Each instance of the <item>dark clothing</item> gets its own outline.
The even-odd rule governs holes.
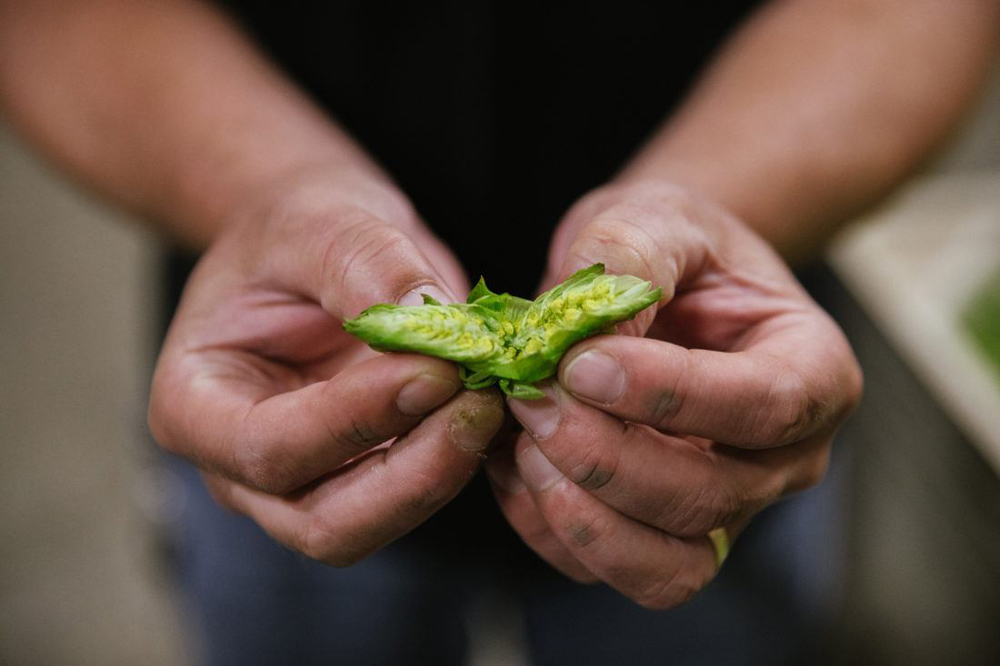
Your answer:
[[[666,116],[724,37],[758,2],[580,2],[552,4],[455,0],[437,3],[384,3],[360,1],[274,3],[269,0],[229,0],[223,3],[257,40],[260,46],[381,162],[431,226],[453,250],[473,279],[485,274],[494,289],[531,297],[540,280],[550,236],[561,215],[578,197],[607,180]],[[461,515],[464,530],[481,528],[485,543],[506,527],[482,483],[477,484],[473,522]],[[171,268],[174,297],[179,296],[186,267],[177,259]]]
[[[583,2],[556,4],[469,1],[385,4],[373,2],[276,3],[262,0],[226,3],[266,51],[386,167],[429,224],[453,250],[472,278],[486,274],[493,289],[531,296],[540,278],[550,235],[561,215],[579,196],[606,181],[670,112],[722,39],[757,3]],[[797,551],[778,513],[747,534],[721,576],[697,601],[669,614],[646,611],[604,587],[580,587],[557,574],[525,548],[502,519],[481,478],[423,527],[368,560],[347,570],[330,569],[283,550],[246,519],[231,516],[216,508],[189,467],[179,467],[189,498],[179,567],[212,663],[459,664],[466,649],[462,609],[478,583],[500,584],[522,601],[528,648],[539,664],[782,663],[799,656],[804,620],[796,600],[801,581],[785,560]],[[178,296],[186,266],[178,257],[171,261],[172,300]]]
[[[429,224],[445,240],[473,278],[486,274],[495,289],[530,296],[541,275],[550,233],[564,211],[582,194],[607,180],[671,110],[727,32],[747,14],[754,1],[520,3],[477,0],[398,3],[352,1],[276,3],[270,0],[228,2],[265,50],[386,167]]]

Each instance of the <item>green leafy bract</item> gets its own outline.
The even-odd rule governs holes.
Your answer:
[[[535,399],[544,396],[533,384],[553,375],[563,354],[576,342],[635,316],[638,312],[660,300],[663,291],[649,282],[630,275],[605,275],[603,264],[595,264],[574,274],[565,281],[532,301],[490,291],[482,278],[470,292],[466,303],[443,305],[426,295],[421,306],[375,305],[365,310],[357,318],[344,322],[344,328],[378,350],[417,352],[457,362],[466,388],[477,389],[497,383],[506,394],[519,399]]]

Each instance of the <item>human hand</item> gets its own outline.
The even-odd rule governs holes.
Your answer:
[[[453,497],[472,478],[503,418],[502,401],[494,391],[464,392],[453,364],[424,356],[401,354],[379,355],[342,330],[341,322],[376,302],[419,303],[421,291],[447,302],[467,289],[460,268],[445,247],[421,225],[407,203],[387,185],[365,179],[346,182],[342,177],[304,180],[264,198],[266,204],[248,206],[210,248],[192,275],[160,356],[153,381],[149,421],[156,441],[202,468],[208,486],[221,504],[251,517],[279,541],[314,558],[336,565],[352,564],[416,526]]]
[[[546,387],[547,399],[532,402],[510,401],[511,410],[525,428],[514,446],[493,453],[487,467],[501,510],[525,542],[552,565],[578,581],[603,581],[644,606],[668,609],[689,599],[713,578],[719,565],[709,533],[723,527],[731,541],[756,513],[786,494],[817,484],[825,474],[833,434],[860,398],[862,379],[856,360],[838,327],[807,295],[772,249],[730,214],[676,187],[650,181],[605,187],[585,197],[568,214],[557,230],[550,252],[548,282],[560,281],[580,267],[603,261],[611,273],[629,273],[652,281],[665,290],[662,302],[617,329],[628,335],[604,335],[580,342],[562,359],[557,381]]]

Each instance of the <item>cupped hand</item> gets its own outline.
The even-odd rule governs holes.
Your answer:
[[[318,177],[296,183],[242,211],[201,260],[189,282],[159,358],[152,386],[149,424],[159,444],[199,465],[213,494],[223,505],[249,516],[280,541],[312,557],[338,566],[352,563],[412,529],[453,497],[472,478],[503,418],[503,406],[496,393],[463,391],[453,364],[418,355],[377,354],[342,330],[341,322],[376,302],[419,303],[422,292],[447,302],[466,289],[462,273],[447,249],[419,223],[408,204],[388,184]]]
[[[603,581],[647,608],[670,608],[686,601],[715,577],[719,561],[709,533],[723,528],[731,539],[763,508],[790,493],[817,484],[825,474],[833,434],[860,398],[862,380],[858,364],[838,327],[807,295],[777,255],[747,227],[725,211],[677,187],[652,181],[605,187],[582,199],[558,227],[550,253],[549,281],[561,280],[580,267],[603,261],[609,272],[635,274],[664,287],[663,301],[618,328],[623,335],[604,335],[580,342],[562,359],[557,382],[549,383],[544,401],[510,401],[511,409],[525,429],[513,446],[496,451],[487,466],[503,513],[525,542],[554,566],[579,581]]]

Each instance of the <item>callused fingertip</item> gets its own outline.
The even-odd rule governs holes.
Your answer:
[[[617,358],[596,348],[590,348],[574,356],[564,367],[561,374],[562,383],[569,391],[578,396],[601,404],[608,405],[614,403],[625,393],[626,379],[624,368]]]
[[[458,391],[459,385],[457,381],[429,373],[422,373],[406,383],[397,394],[395,404],[400,413],[409,416],[417,416],[425,414],[444,403]]]
[[[454,410],[447,425],[448,432],[459,449],[470,453],[485,454],[504,422],[504,413],[502,402],[494,391],[470,391],[457,398]]]
[[[536,446],[532,445],[521,450],[517,457],[517,466],[526,485],[535,492],[540,492],[552,486],[565,476],[558,470]]]

